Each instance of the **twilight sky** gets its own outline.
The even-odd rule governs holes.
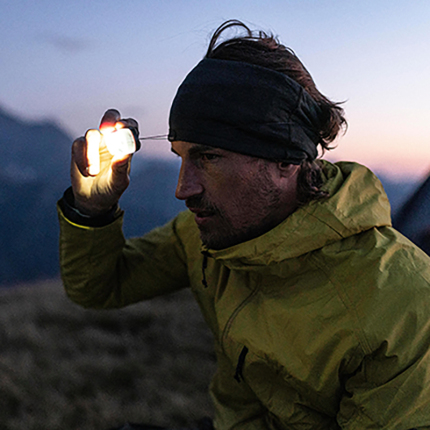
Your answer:
[[[397,178],[410,177],[420,179],[430,171],[430,47],[430,2],[426,0],[268,0],[124,0],[120,1],[104,0],[0,0],[0,107],[29,120],[52,118],[74,137],[97,125],[106,108],[116,107],[126,117],[134,117],[139,121],[142,135],[166,134],[169,107],[178,86],[187,73],[204,55],[210,35],[223,21],[233,18],[240,19],[253,28],[273,32],[286,45],[293,49],[311,73],[319,89],[332,100],[343,101],[349,123],[348,132],[337,142],[338,147],[326,157],[332,160],[346,159],[360,162],[376,170]],[[171,155],[168,141],[146,142],[140,156]]]

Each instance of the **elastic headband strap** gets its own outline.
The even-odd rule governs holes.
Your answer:
[[[242,62],[205,58],[190,72],[178,89],[171,108],[169,121],[170,129],[168,139],[172,141],[182,141],[207,145],[262,158],[280,160],[299,165],[304,159],[315,159],[317,155],[317,144],[321,141],[318,131],[320,111],[319,106],[299,84],[284,74],[270,69]]]

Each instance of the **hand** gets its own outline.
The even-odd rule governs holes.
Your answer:
[[[80,137],[73,142],[72,150],[71,179],[76,208],[85,215],[96,216],[108,211],[117,203],[120,197],[129,185],[129,176],[132,154],[119,157],[112,156],[107,149],[101,134],[96,130],[89,130],[85,137]],[[110,109],[104,115],[101,121],[100,129],[114,126],[118,121],[126,127],[138,129],[138,123],[132,119],[121,119],[118,110]]]

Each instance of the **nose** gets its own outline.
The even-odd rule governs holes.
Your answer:
[[[175,197],[180,200],[185,200],[191,197],[201,194],[204,190],[204,188],[199,177],[196,166],[194,166],[192,162],[182,161],[181,167],[175,194]]]

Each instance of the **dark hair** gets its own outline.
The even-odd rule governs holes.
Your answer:
[[[279,43],[276,37],[263,31],[253,32],[243,23],[237,20],[230,20],[223,23],[213,34],[205,57],[235,61],[241,61],[272,69],[285,74],[300,84],[317,103],[320,107],[322,113],[319,128],[320,142],[322,153],[333,148],[328,145],[335,139],[342,129],[346,129],[347,125],[343,110],[338,103],[331,101],[318,90],[310,74],[302,63],[292,50]],[[298,179],[298,196],[300,204],[304,204],[311,200],[325,197],[329,194],[322,190],[321,170],[320,163],[314,160],[306,160],[302,163]],[[233,27],[245,30],[245,35],[238,36],[219,42],[223,32]]]

